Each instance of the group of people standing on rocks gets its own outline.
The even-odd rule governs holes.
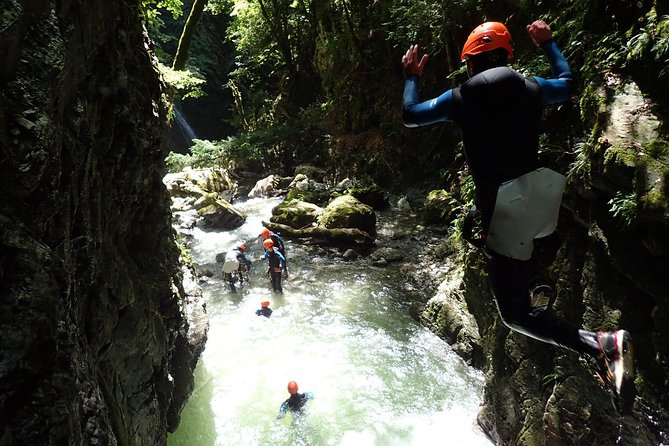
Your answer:
[[[281,293],[283,292],[282,282],[283,276],[288,276],[286,257],[285,244],[281,237],[264,226],[257,239],[261,240],[264,252],[259,260],[268,260],[268,268],[267,273],[270,278],[273,291]],[[222,274],[224,279],[228,284],[232,292],[236,292],[235,282],[239,281],[240,285],[249,280],[248,272],[251,268],[252,262],[245,254],[246,248],[244,243],[239,243],[232,249],[226,253],[222,270]]]

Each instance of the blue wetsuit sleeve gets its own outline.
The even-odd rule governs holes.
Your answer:
[[[534,78],[538,83],[542,92],[543,104],[546,105],[562,102],[570,98],[574,90],[572,74],[571,70],[567,61],[560,51],[555,41],[551,39],[543,43],[541,47],[545,54],[548,58],[554,78],[547,79],[536,76]]]
[[[283,417],[287,411],[288,407],[288,402],[286,399],[281,405],[279,411],[279,413],[276,418],[279,419],[283,418]]]
[[[403,122],[406,127],[414,127],[428,125],[440,122],[453,121],[453,97],[452,90],[447,91],[436,98],[428,100],[423,102],[419,102],[419,95],[418,88],[419,76],[409,76],[405,81],[403,100]]]
[[[261,259],[266,260],[268,258],[269,254],[269,252],[265,250],[263,256],[262,255]]]
[[[278,242],[282,248],[284,246],[284,242],[282,238],[277,234],[276,233],[272,233],[272,236],[277,238],[276,239],[275,242]]]

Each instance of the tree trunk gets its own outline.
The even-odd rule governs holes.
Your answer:
[[[172,69],[177,70],[184,70],[188,60],[193,37],[195,33],[198,24],[203,14],[204,9],[208,2],[208,0],[195,0],[192,6],[190,14],[185,24],[180,38],[178,48],[173,63]]]

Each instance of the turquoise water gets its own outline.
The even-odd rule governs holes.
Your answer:
[[[287,248],[290,270],[283,294],[273,294],[265,272],[266,265],[256,262],[251,272],[251,283],[232,295],[220,280],[220,265],[214,263],[215,254],[226,250],[239,240],[245,241],[249,257],[259,258],[261,250],[255,239],[261,228],[261,219],[268,219],[276,200],[253,200],[236,205],[250,216],[245,225],[233,232],[219,233],[195,231],[194,258],[217,274],[204,285],[211,325],[205,351],[196,369],[195,390],[183,413],[179,429],[168,437],[168,446],[193,445],[269,445],[380,445],[491,445],[474,422],[483,391],[483,375],[469,367],[442,341],[409,317],[400,289],[394,285],[395,278],[385,269],[366,267],[311,254],[302,247],[289,243]],[[302,392],[311,390],[316,398],[309,401],[303,414],[276,419],[280,404],[288,397],[286,386],[289,380],[296,380]],[[267,297],[274,311],[270,319],[255,316],[255,311]]]

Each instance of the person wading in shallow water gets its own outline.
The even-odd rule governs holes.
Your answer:
[[[549,235],[555,228],[565,180],[562,175],[538,165],[539,125],[544,106],[568,100],[574,89],[570,67],[553,39],[550,27],[543,21],[536,21],[526,27],[529,37],[542,49],[550,64],[554,78],[525,77],[506,65],[513,56],[511,36],[506,26],[498,22],[485,22],[472,31],[463,47],[460,60],[466,64],[470,78],[463,84],[427,101],[419,101],[419,80],[428,59],[427,53],[419,57],[418,45],[411,45],[401,61],[405,77],[403,100],[403,121],[407,128],[454,121],[459,127],[469,168],[476,188],[476,205],[480,212],[489,280],[501,319],[509,328],[543,342],[570,349],[595,358],[600,366],[600,378],[614,394],[614,401],[621,412],[630,412],[635,395],[633,349],[630,333],[623,329],[610,332],[591,332],[571,325],[548,310],[535,312],[530,303],[529,278],[528,269],[533,247],[533,239]]]
[[[283,292],[282,285],[282,271],[285,267],[285,259],[281,253],[276,249],[274,248],[274,244],[271,238],[264,240],[263,245],[265,249],[265,253],[260,260],[268,259],[268,274],[270,275],[273,291],[281,293]]]
[[[245,246],[243,243],[239,243],[236,247],[226,253],[222,270],[223,276],[228,283],[232,292],[236,294],[235,279],[235,273],[240,281],[240,285],[243,283],[243,274],[241,273],[242,263],[249,271],[251,266],[251,261],[245,256]]]
[[[279,251],[284,258],[284,266],[283,271],[285,276],[288,277],[287,264],[287,257],[285,248],[285,244],[282,238],[276,233],[272,231],[265,227],[264,226],[258,238],[264,245],[264,241],[270,239],[272,240],[274,248]]]
[[[263,316],[267,318],[269,318],[273,312],[273,311],[270,307],[269,309],[270,302],[266,300],[261,302],[261,308],[260,308],[255,312],[257,316]]]
[[[298,384],[294,381],[290,381],[287,386],[287,389],[291,396],[281,404],[277,418],[278,419],[282,418],[289,409],[294,413],[300,412],[308,400],[315,398],[312,392],[298,393]]]

